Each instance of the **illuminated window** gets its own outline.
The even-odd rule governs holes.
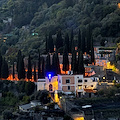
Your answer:
[[[68,86],[68,90],[70,90],[70,86]]]
[[[66,83],[70,83],[70,79],[66,79]]]
[[[87,82],[87,80],[84,80],[84,82]]]
[[[81,83],[83,81],[80,79],[79,78],[78,83]]]
[[[82,85],[78,85],[78,88],[79,90],[82,89]]]

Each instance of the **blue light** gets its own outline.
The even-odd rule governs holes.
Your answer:
[[[47,74],[47,78],[48,78],[50,82],[53,76],[54,76],[52,72],[48,72]]]
[[[48,74],[48,79],[50,80],[52,75],[50,74]]]

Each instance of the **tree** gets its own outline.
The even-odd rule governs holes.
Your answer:
[[[50,59],[50,55],[49,52],[46,58],[45,70],[45,74],[46,74],[51,71],[51,63]]]
[[[76,51],[74,50],[72,54],[71,67],[71,69],[75,75],[76,71],[77,73],[77,62],[76,55]]]
[[[1,74],[2,62],[2,56],[0,51],[0,77],[1,79]]]
[[[34,64],[34,80],[36,83],[36,64]]]
[[[94,65],[95,60],[94,56],[94,52],[93,41],[93,37],[91,40],[91,63],[93,63]]]
[[[83,53],[86,51],[85,40],[86,42],[85,36],[85,32],[86,31],[82,30],[81,35],[81,49]]]
[[[32,69],[31,62],[31,58],[29,54],[28,61],[28,68],[27,75],[27,79],[32,79]]]
[[[78,74],[84,74],[85,72],[85,70],[83,60],[83,55],[82,51],[79,50],[78,55]]]
[[[56,43],[56,49],[58,49],[63,46],[63,41],[61,31],[60,29],[57,34]]]
[[[15,78],[15,74],[14,65],[14,61],[13,63],[13,79]]]
[[[44,56],[42,59],[42,78],[45,78],[45,65]]]
[[[52,35],[53,34],[49,33],[48,45],[48,49],[50,53],[54,52],[54,47]]]
[[[3,113],[3,118],[9,120],[13,118],[13,116],[12,111],[5,109],[7,110],[3,111],[3,112],[2,115]]]
[[[21,79],[25,79],[25,73],[24,62],[23,57],[22,55],[20,59],[19,57],[18,70],[18,79],[20,80]]]
[[[34,91],[35,90],[35,86],[34,82],[29,82],[31,81],[25,83],[25,91],[27,95],[31,95]]]
[[[46,46],[46,53],[48,53],[48,42],[47,35],[45,36]]]
[[[69,52],[69,38],[68,33],[66,33],[65,38],[64,46],[65,44],[67,48],[67,52]]]
[[[71,31],[70,38],[69,51],[71,54],[74,48],[74,40],[73,42],[74,37],[73,32],[73,28]]]
[[[81,45],[81,30],[79,28],[78,39],[78,49],[82,50]]]
[[[1,77],[5,79],[8,78],[9,74],[8,65],[5,59],[5,57],[2,63],[1,73]]]
[[[55,53],[57,65],[56,73],[59,74],[61,73],[60,68],[59,59],[57,50]]]
[[[89,54],[91,47],[91,38],[92,32],[90,24],[87,26],[86,33],[87,45],[87,51],[85,51]]]
[[[38,79],[41,78],[41,59],[40,54],[39,52],[38,64]]]
[[[17,72],[18,72],[19,60],[21,59],[22,55],[21,50],[19,50],[17,56]]]
[[[69,61],[68,57],[67,48],[65,44],[63,55],[63,72],[64,70],[66,74],[66,71],[70,70],[69,69]]]

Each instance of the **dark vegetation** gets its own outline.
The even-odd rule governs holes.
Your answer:
[[[93,0],[86,0],[82,1],[78,0],[71,0],[71,3],[67,0],[36,0],[32,1],[30,0],[26,1],[22,0],[10,0],[6,1],[2,0],[0,11],[1,16],[0,25],[1,38],[0,41],[1,53],[7,57],[10,62],[14,61],[15,60],[11,60],[16,58],[16,52],[20,49],[25,53],[23,54],[28,56],[28,52],[34,60],[35,56],[36,58],[36,53],[39,49],[41,54],[45,52],[45,35],[49,36],[49,43],[51,39],[51,35],[55,37],[53,37],[53,42],[56,43],[57,36],[61,35],[60,34],[56,34],[61,30],[62,38],[59,38],[59,44],[63,45],[62,40],[62,39],[66,39],[67,42],[67,36],[71,34],[70,33],[71,29],[73,29],[74,36],[75,36],[73,41],[77,41],[77,34],[79,30],[79,27],[82,32],[82,34],[83,38],[85,33],[87,30],[87,35],[86,40],[89,39],[89,25],[91,26],[92,30],[92,35],[94,42],[106,41],[112,40],[112,42],[116,42],[114,39],[119,38],[119,34],[120,12],[117,6],[117,3],[113,4],[112,1],[108,0],[97,0],[99,1]],[[12,18],[13,19],[8,22],[2,21],[4,20],[8,20],[8,18]],[[60,46],[55,46],[58,47]]]
[[[17,113],[18,107],[18,106],[24,104],[28,103],[33,100],[38,100],[42,103],[45,104],[49,102],[50,102],[49,94],[48,91],[44,90],[45,91],[40,91],[34,92],[36,91],[36,87],[34,83],[32,82],[19,81],[17,82],[2,80],[0,80],[0,93],[2,93],[2,97],[0,99],[0,116],[1,116],[3,112],[3,116],[8,118],[7,114],[11,115],[9,117],[10,118],[12,114],[12,112],[16,111]]]

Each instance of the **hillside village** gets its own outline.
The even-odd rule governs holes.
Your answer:
[[[37,0],[33,1],[29,0],[26,1],[22,0],[7,0],[9,1],[2,0],[0,3],[0,11],[1,15],[0,20],[0,120],[8,119],[15,120],[57,120],[108,120],[112,119],[119,120],[120,118],[120,41],[120,35],[119,31],[120,27],[120,0],[71,0],[71,2],[68,0]]]

